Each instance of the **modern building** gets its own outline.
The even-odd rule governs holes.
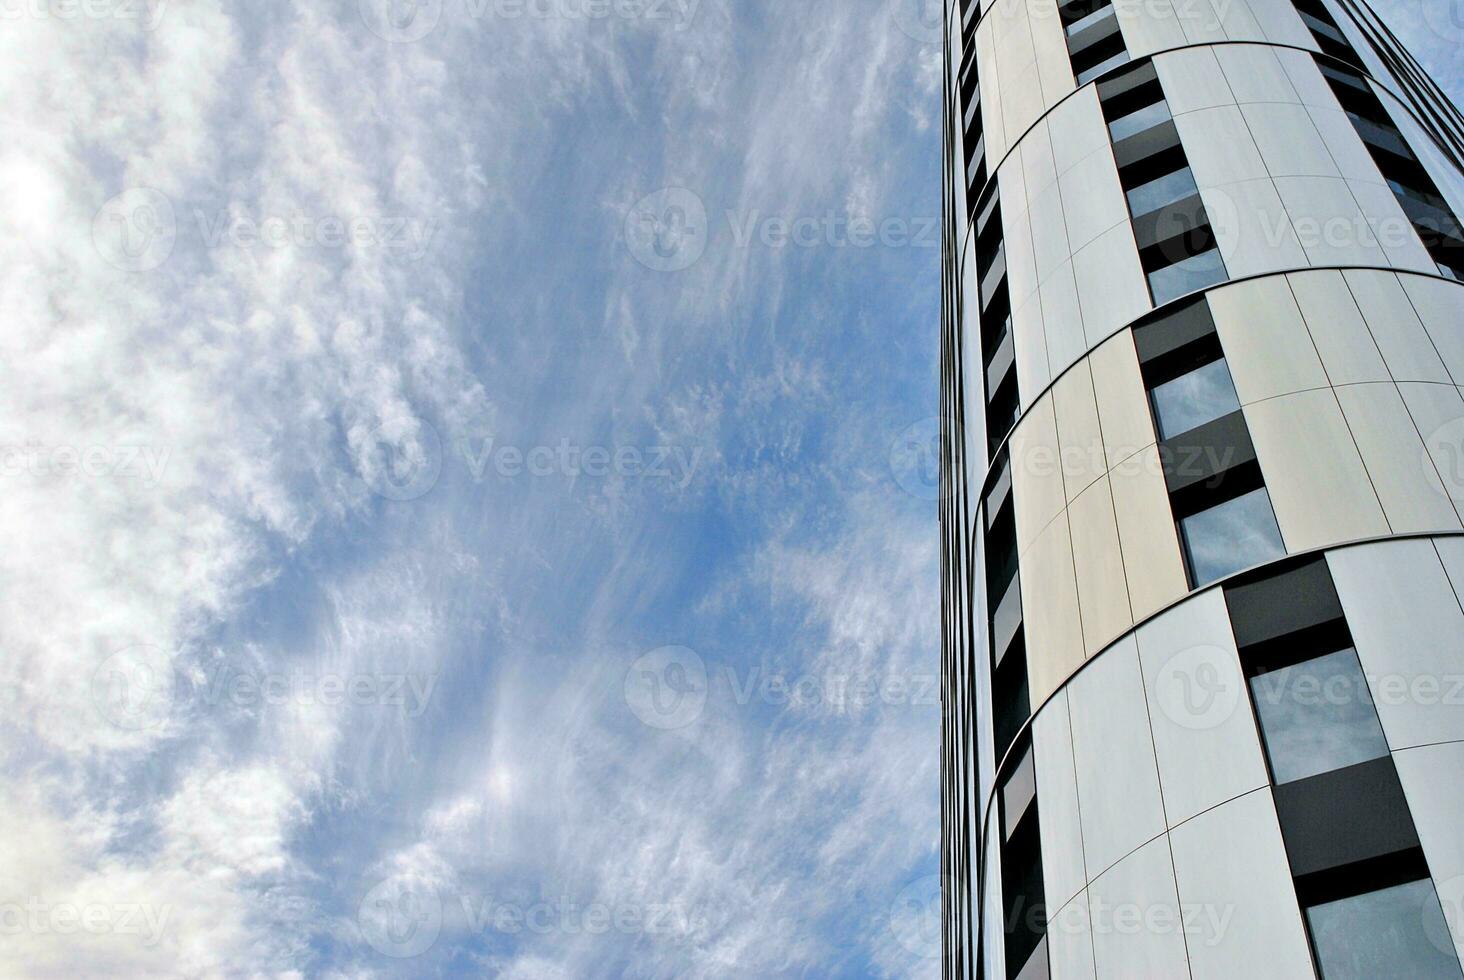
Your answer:
[[[1353,0],[953,0],[946,8],[945,275],[942,357],[943,765],[944,975],[957,978],[1464,977],[1464,268],[1464,119],[1373,12]]]

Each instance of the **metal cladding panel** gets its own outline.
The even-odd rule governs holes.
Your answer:
[[[1094,659],[1069,685],[1068,690],[1085,852],[1089,875],[1099,875],[1146,842],[1164,833],[1166,824],[1135,639],[1130,635]]]
[[[1246,690],[1223,592],[1214,588],[1171,609],[1138,629],[1138,642],[1168,823],[1173,828],[1209,809],[1267,784],[1268,776],[1256,726],[1246,703]]]
[[[1281,396],[1245,407],[1245,415],[1282,535],[1289,550],[1295,552],[1389,533],[1389,526],[1333,390],[1324,389]]]
[[[1093,941],[1097,972],[1100,977],[1133,977],[1172,978],[1189,976],[1185,937],[1180,925],[1171,925],[1168,929],[1120,927],[1117,917],[1119,910],[1139,911],[1149,921],[1183,923],[1168,840],[1160,838],[1138,849],[1101,877],[1089,888],[1092,908],[1107,910],[1107,921],[1099,922],[1095,914]]]
[[[1328,386],[1328,377],[1285,277],[1271,276],[1217,289],[1209,293],[1209,303],[1239,400],[1243,406],[1281,395]]]
[[[1066,692],[1060,692],[1039,713],[1033,721],[1032,734],[1038,785],[1039,813],[1042,841],[1043,882],[1048,908],[1059,909],[1086,887],[1087,880],[1083,853],[1071,728]]]
[[[1464,668],[1459,639],[1464,636],[1464,612],[1432,542],[1414,539],[1374,544],[1330,553],[1328,559],[1385,736],[1394,750],[1464,738],[1464,698],[1449,695]]]
[[[1284,980],[1314,976],[1307,937],[1293,893],[1285,851],[1270,793],[1262,788],[1207,811],[1172,832],[1171,841],[1178,894],[1183,907],[1197,910],[1186,936],[1191,975],[1196,980],[1230,980],[1237,977]]]
[[[1287,277],[1312,339],[1320,355],[1330,382],[1335,385],[1392,380],[1386,364],[1340,272],[1332,269],[1292,274]]]
[[[1457,777],[1464,769],[1464,743],[1455,742],[1406,750],[1395,754],[1395,763],[1431,873],[1446,911],[1446,921],[1458,954],[1464,960],[1464,920],[1458,913],[1464,906],[1464,835],[1459,834],[1459,815],[1464,812],[1464,781]]]

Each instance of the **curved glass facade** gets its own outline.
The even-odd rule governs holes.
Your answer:
[[[1464,976],[1464,423],[1464,119],[1371,11],[1355,0],[956,0],[947,7],[942,365],[943,775],[944,975],[955,978]]]

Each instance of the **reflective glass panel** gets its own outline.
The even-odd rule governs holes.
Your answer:
[[[1429,878],[1307,908],[1307,912],[1324,980],[1373,980],[1384,977],[1406,977],[1412,980],[1460,980],[1461,971],[1435,888]]]
[[[1385,756],[1389,750],[1355,650],[1350,648],[1253,677],[1250,683],[1266,747],[1278,785]]]
[[[1180,524],[1196,588],[1240,570],[1282,556],[1285,551],[1268,494],[1263,487],[1183,519]]]
[[[1128,190],[1127,197],[1133,215],[1142,216],[1199,193],[1191,170],[1187,167]]]
[[[1123,139],[1167,122],[1172,118],[1167,102],[1161,100],[1113,121],[1109,126],[1113,142],[1117,143]]]
[[[1210,249],[1170,266],[1150,273],[1148,277],[1156,306],[1188,293],[1225,280],[1227,275],[1221,255],[1217,249]]]
[[[1234,412],[1241,408],[1225,359],[1221,358],[1156,387],[1150,392],[1160,438],[1167,439]]]
[[[1076,77],[1077,86],[1081,87],[1104,73],[1125,63],[1131,58],[1127,51],[1123,51],[1080,73]]]

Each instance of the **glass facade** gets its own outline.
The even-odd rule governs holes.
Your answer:
[[[1387,756],[1389,749],[1355,650],[1349,648],[1252,677],[1250,684],[1266,749],[1276,783],[1285,783]]]
[[[1461,972],[1456,953],[1442,940],[1450,934],[1432,881],[1423,879],[1313,906],[1306,910],[1323,980],[1372,980],[1383,977],[1406,977],[1412,980],[1459,980]]]
[[[1218,359],[1153,388],[1151,395],[1160,438],[1169,439],[1241,409],[1229,371],[1223,359]]]
[[[1181,519],[1180,525],[1194,584],[1198,587],[1209,584],[1233,573],[1282,556],[1285,550],[1268,493],[1263,487]]]

